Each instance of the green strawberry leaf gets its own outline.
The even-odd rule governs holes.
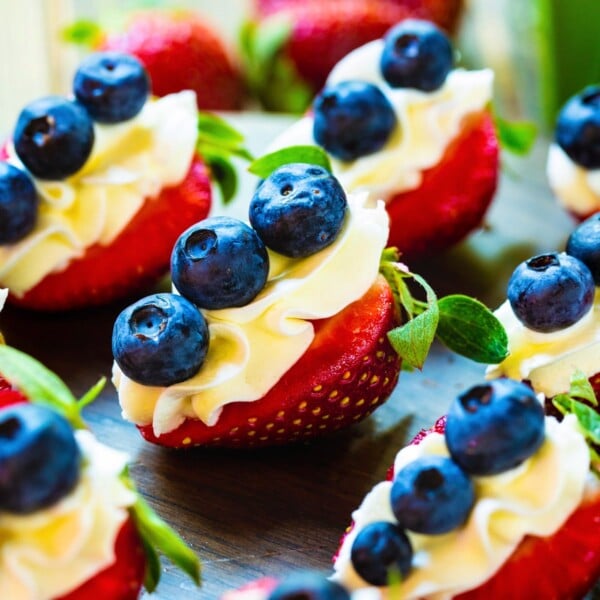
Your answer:
[[[85,19],[81,19],[63,28],[61,32],[61,37],[63,41],[83,47],[87,49],[94,49],[98,47],[104,35],[102,28],[98,24],[93,21]]]
[[[282,50],[289,39],[293,30],[293,22],[286,15],[278,14],[266,19],[259,24],[254,31],[254,36],[249,38],[252,40],[253,56],[258,63],[265,65],[269,64],[277,58],[278,53]]]
[[[197,556],[186,544],[183,540],[166,522],[162,520],[137,491],[133,482],[126,471],[122,475],[123,482],[138,495],[136,501],[130,510],[138,531],[142,539],[149,565],[145,583],[146,589],[150,592],[154,591],[159,581],[161,572],[158,552],[160,552],[176,566],[189,576],[196,585],[201,585],[200,562]]]
[[[33,403],[45,406],[61,414],[71,423],[74,428],[82,429],[86,427],[80,413],[81,408],[86,405],[100,393],[105,381],[102,380],[83,396],[84,403],[80,405],[75,397],[63,381],[56,375],[34,358],[14,348],[4,345],[0,345],[0,372],[5,379],[15,386]]]
[[[266,178],[276,169],[284,165],[292,163],[306,163],[321,166],[331,173],[332,169],[329,158],[325,151],[320,147],[311,145],[297,145],[284,148],[265,155],[253,161],[248,167],[249,172],[262,178]]]
[[[78,402],[78,406],[80,411],[96,399],[101,392],[105,385],[107,380],[106,377],[100,377],[102,378],[80,398]]]
[[[198,133],[200,141],[213,145],[223,147],[233,153],[237,153],[241,157],[252,161],[252,156],[244,147],[245,137],[225,120],[217,115],[211,113],[200,111],[198,117]]]
[[[488,308],[476,299],[463,295],[451,295],[440,299],[438,303],[440,316],[437,334],[440,341],[453,351],[477,362],[489,364],[496,364],[508,357],[508,338],[505,330],[498,320]]]
[[[537,136],[537,127],[535,123],[523,121],[509,121],[502,118],[496,114],[494,118],[496,130],[501,148],[519,156],[523,156],[529,153],[534,143]]]

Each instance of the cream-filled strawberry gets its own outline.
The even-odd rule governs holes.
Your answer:
[[[409,257],[430,254],[457,242],[480,225],[495,191],[498,172],[498,144],[489,109],[492,93],[493,74],[490,70],[470,71],[453,68],[453,51],[446,35],[429,22],[408,20],[394,27],[384,39],[372,42],[350,53],[332,71],[324,88],[315,100],[310,113],[275,140],[272,150],[294,145],[319,144],[330,154],[334,172],[348,192],[366,191],[375,199],[384,199],[391,221],[389,243]]]
[[[151,592],[158,582],[153,568],[148,561],[156,559],[156,547],[198,582],[198,561],[194,554],[172,530],[158,518],[138,494],[127,473],[128,456],[97,441],[90,431],[83,428],[78,403],[62,382],[33,359],[10,347],[0,346],[0,596],[14,600],[77,600],[94,597],[115,600],[133,600],[139,597],[143,584]]]
[[[74,98],[51,96],[35,100],[22,109],[0,168],[0,214],[4,215],[0,227],[0,282],[9,288],[13,301],[24,306],[44,310],[62,310],[106,303],[152,284],[168,270],[170,249],[180,232],[209,213],[211,193],[207,169],[196,152],[198,137],[198,117],[194,93],[189,90],[157,99],[149,97],[149,79],[138,59],[119,53],[99,53],[89,56],[78,69],[73,82]]]
[[[182,234],[173,249],[171,272],[176,293],[147,296],[123,311],[114,324],[112,346],[115,359],[113,375],[124,417],[136,423],[147,440],[177,448],[193,445],[257,446],[303,439],[339,429],[363,419],[385,401],[397,382],[401,356],[411,364],[421,367],[439,322],[454,311],[450,301],[446,312],[439,309],[434,292],[428,287],[427,302],[408,301],[400,308],[394,299],[404,302],[411,298],[403,279],[417,277],[404,266],[381,256],[388,236],[388,217],[381,201],[374,202],[364,193],[347,195],[336,178],[321,166],[301,162],[282,165],[263,180],[250,203],[249,224],[227,217],[214,217],[200,222]],[[496,322],[483,306],[471,302],[466,310],[486,320],[485,332],[495,331]],[[397,328],[401,310],[409,320],[410,331]],[[421,316],[414,325],[420,334],[412,333],[412,317]],[[500,342],[497,356],[505,355]],[[482,335],[476,343],[486,346]]]
[[[554,139],[549,149],[547,164],[547,176],[551,187],[560,203],[577,219],[583,219],[600,210],[600,86],[589,86],[568,100],[562,108],[557,118]]]
[[[568,391],[574,374],[578,371],[590,381],[597,394],[600,390],[600,363],[597,358],[600,347],[599,269],[600,261],[600,222],[597,215],[583,222],[570,236],[565,252],[552,252],[532,257],[519,265],[514,271],[508,285],[507,300],[494,312],[507,331],[509,354],[501,363],[488,368],[489,377],[505,376],[528,381],[536,391],[544,394],[548,399]]]
[[[377,588],[381,594],[364,592],[366,598],[477,598],[532,597],[581,598],[592,588],[600,574],[600,554],[595,541],[599,531],[600,487],[591,462],[587,440],[594,437],[572,413],[559,422],[553,417],[545,417],[542,405],[530,387],[510,379],[499,379],[477,385],[457,397],[445,418],[398,453],[388,479],[374,487],[353,515],[353,525],[343,539],[335,561],[335,581],[352,590]]]

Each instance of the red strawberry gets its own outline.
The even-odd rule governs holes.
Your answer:
[[[236,110],[242,107],[244,91],[241,77],[223,41],[214,29],[195,12],[181,11],[147,11],[135,13],[122,33],[108,34],[101,44],[102,49],[121,51],[136,55],[146,67],[150,75],[153,93],[159,96],[187,89],[195,90],[199,108],[209,110]]]
[[[27,398],[18,390],[15,388],[0,375],[0,409],[6,407],[23,402],[27,402]]]
[[[184,447],[194,445],[207,445],[237,447],[261,446],[308,438],[345,427],[366,417],[385,401],[395,385],[399,374],[400,360],[388,342],[386,334],[396,323],[397,318],[389,286],[381,276],[363,297],[329,319],[315,322],[316,336],[307,351],[264,397],[254,402],[233,403],[226,405],[216,425],[209,427],[198,420],[188,420],[175,430],[156,438],[150,426],[141,427],[141,433],[149,441],[171,447]]]
[[[418,188],[395,195],[386,205],[391,221],[389,244],[398,247],[404,258],[408,260],[427,255],[431,255],[460,241],[481,224],[497,187],[499,147],[494,125],[488,112],[472,116],[457,139],[449,146],[439,164],[424,172],[421,184]]]
[[[137,530],[131,518],[128,518],[121,528],[115,542],[115,562],[104,570],[100,572],[73,591],[55,600],[86,600],[90,598],[103,598],[113,600],[136,600],[139,596],[143,584],[146,566],[145,552]]]
[[[66,269],[49,275],[19,299],[11,297],[12,303],[32,309],[55,311],[99,305],[138,291],[159,279],[168,269],[171,251],[175,241],[182,231],[207,215],[211,199],[210,183],[206,167],[200,159],[196,156],[184,181],[177,186],[163,189],[157,197],[147,201],[122,233],[108,246],[95,245],[87,249],[81,258],[71,261]]]

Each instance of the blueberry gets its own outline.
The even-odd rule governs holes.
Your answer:
[[[5,162],[0,162],[0,244],[10,244],[18,241],[27,235],[33,228],[37,219],[38,197],[33,182],[27,173]]]
[[[316,98],[313,105],[314,122],[313,127],[313,134],[315,141],[333,156],[343,161],[351,161],[360,157],[371,154],[381,149],[387,142],[396,125],[397,121],[393,107],[380,89],[375,85],[362,81],[345,81],[324,88]]]
[[[317,573],[311,572],[302,572],[291,575],[281,582],[276,587],[270,594],[267,600],[350,600],[350,595],[342,586],[337,583],[327,579],[323,576]]]
[[[593,303],[595,289],[593,277],[588,267],[579,260],[567,254],[553,252],[532,257],[517,266],[509,280],[507,294],[512,309],[519,320],[530,329],[545,333],[561,330],[574,324],[589,311]]]
[[[142,299],[123,310],[118,316],[113,327],[112,350],[115,360],[125,375],[140,384],[154,386],[168,386],[186,380],[197,373],[204,361],[208,350],[209,338],[208,326],[203,316],[196,306],[186,299],[178,295],[166,293],[158,293]]]
[[[568,239],[566,249],[567,254],[576,258],[582,262],[590,269],[596,286],[600,286],[600,213],[596,213],[580,224],[571,234]]]
[[[471,388],[457,397],[451,406],[447,416],[445,436],[448,448],[452,457],[467,473],[475,475],[493,475],[516,467],[536,452],[544,440],[544,408],[531,388],[523,383],[505,378],[500,378]]]
[[[346,194],[337,179],[322,167],[308,164],[295,163],[283,166],[272,173],[258,188],[251,201],[249,211],[249,220],[266,246],[283,255],[296,258],[310,256],[333,243],[341,230],[347,206]]]
[[[71,426],[65,418],[49,409],[38,405],[22,403],[0,410],[0,510],[21,514],[27,514],[50,506],[64,497],[73,489],[79,478],[81,459],[81,454]]]
[[[43,179],[57,180],[65,178],[75,173],[84,165],[92,150],[94,139],[94,132],[92,120],[84,108],[76,102],[57,96],[49,96],[37,100],[27,105],[21,112],[18,118],[14,133],[14,147],[19,158],[32,174]]]
[[[464,471],[450,458],[432,455],[422,457],[408,464],[397,473],[394,479],[391,492],[392,509],[401,528],[424,534],[440,534],[448,532],[462,525],[467,520],[475,499],[473,484]]]
[[[560,111],[557,120],[555,132],[555,139],[557,143],[572,160],[587,169],[595,169],[600,168],[600,86],[596,85],[587,88],[567,101]]]
[[[178,291],[201,308],[214,309],[243,306],[251,302],[263,288],[267,280],[269,268],[269,258],[263,242],[252,228],[237,219],[221,216],[204,219],[188,229],[179,237],[174,247],[171,258],[172,280]]]
[[[385,36],[384,47],[381,57],[380,64],[382,75],[391,87],[398,88],[413,88],[428,92],[433,91],[442,86],[453,65],[453,49],[447,36],[431,22],[414,19],[407,19],[391,29]]]
[[[142,63],[136,58],[128,54],[117,52],[97,52],[84,59],[75,75],[73,85],[74,94],[77,99],[86,109],[94,120],[103,123],[115,123],[131,119],[141,111],[147,99],[150,89],[150,82],[149,77]]]
[[[411,544],[404,531],[391,522],[379,521],[371,523],[363,528],[356,537],[351,548],[351,561],[355,570],[361,578],[372,585],[381,586],[387,586],[395,571],[400,573],[402,577],[406,577],[410,571],[413,553]]]

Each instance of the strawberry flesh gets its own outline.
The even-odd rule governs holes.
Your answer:
[[[88,248],[82,257],[71,261],[64,270],[50,274],[19,298],[9,296],[11,303],[31,309],[50,311],[56,311],[100,305],[141,291],[153,284],[168,271],[172,248],[178,236],[187,228],[208,215],[211,199],[211,189],[207,170],[201,159],[196,156],[185,179],[179,185],[163,189],[157,197],[148,199],[128,225],[110,245],[104,246],[96,244]]]
[[[441,161],[434,167],[424,172],[421,184],[418,188],[397,194],[390,199],[386,206],[391,222],[388,244],[398,247],[406,261],[425,256],[430,256],[459,242],[481,224],[494,195],[497,184],[499,147],[492,116],[485,112],[472,116],[465,124],[461,133],[447,149]]]
[[[197,445],[236,447],[251,447],[278,444],[312,437],[337,430],[364,419],[385,401],[395,386],[399,373],[400,359],[390,345],[386,334],[397,322],[391,291],[384,279],[380,276],[363,297],[330,318],[314,322],[315,338],[303,356],[290,368],[267,394],[257,401],[232,403],[225,406],[216,425],[210,427],[198,420],[188,419],[175,430],[157,437],[153,433],[151,425],[140,427],[143,437],[149,441],[169,447],[183,447]]]

